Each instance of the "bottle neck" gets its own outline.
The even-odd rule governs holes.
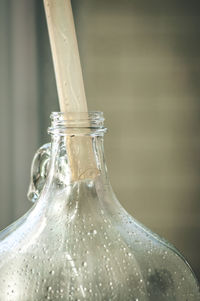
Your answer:
[[[48,131],[51,135],[51,143],[42,146],[37,152],[34,157],[31,170],[31,181],[28,193],[28,198],[34,202],[40,198],[43,201],[47,193],[50,199],[55,197],[55,192],[59,195],[63,190],[63,193],[71,189],[72,195],[77,188],[79,192],[83,191],[82,196],[87,192],[93,194],[101,192],[111,190],[107,174],[107,170],[104,157],[104,145],[103,145],[105,129],[103,123],[103,113],[99,112],[91,112],[87,113],[70,113],[69,117],[61,113],[52,113],[51,117],[52,121],[51,126]]]
[[[94,136],[86,135],[73,135],[75,134],[68,135],[52,134],[52,151],[49,170],[49,174],[54,182],[54,184],[60,187],[68,185],[74,182],[85,181],[94,181],[99,177],[104,184],[108,184],[108,180],[107,169],[105,162],[104,155],[104,139],[103,135],[92,135]]]
[[[61,181],[68,184],[72,182],[87,180],[92,180],[101,175],[103,177],[107,177],[104,158],[103,143],[103,137],[106,130],[104,127],[104,118],[102,112],[80,112],[76,113],[72,112],[70,113],[52,113],[51,116],[52,122],[48,132],[52,135],[52,145],[51,168],[51,173],[54,172]]]

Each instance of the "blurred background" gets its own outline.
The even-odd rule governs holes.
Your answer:
[[[185,255],[200,280],[200,117],[200,1],[156,0],[149,1],[133,0],[72,0],[89,109],[104,111],[106,119],[106,125],[109,130],[105,140],[106,159],[112,184],[117,196],[127,211],[140,221],[175,245]],[[46,24],[42,0],[0,0],[0,230],[26,212],[31,205],[26,196],[32,158],[38,147],[51,140],[46,131],[49,124],[49,112],[59,110],[55,81]]]

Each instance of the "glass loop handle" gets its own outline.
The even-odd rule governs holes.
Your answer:
[[[51,143],[47,143],[38,149],[34,156],[31,167],[31,175],[29,187],[27,195],[28,199],[33,203],[38,200],[45,184],[48,173],[49,164],[51,152]]]

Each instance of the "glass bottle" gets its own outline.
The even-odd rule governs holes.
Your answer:
[[[32,193],[33,200],[37,200],[31,209],[24,216],[0,233],[0,301],[42,301],[47,300],[80,301],[84,300],[91,301],[113,300],[132,301],[195,301],[200,300],[198,283],[189,265],[174,247],[150,231],[138,222],[123,209],[112,190],[108,177],[103,152],[103,137],[106,130],[103,125],[103,114],[98,112],[89,114],[82,113],[78,116],[74,113],[70,120],[65,120],[62,113],[52,113],[52,125],[49,130],[51,137],[51,150],[49,154],[49,145],[45,146],[36,155],[32,169],[33,174]],[[79,177],[77,181],[72,178],[72,173],[69,162],[69,149],[65,144],[79,138],[86,142],[90,139],[98,172],[96,176]],[[77,164],[82,164],[81,160],[90,160],[91,153],[81,157]]]

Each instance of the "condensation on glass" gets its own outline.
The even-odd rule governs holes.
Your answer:
[[[185,260],[173,246],[150,231],[138,222],[123,209],[112,190],[108,177],[103,152],[103,137],[105,130],[103,123],[103,114],[99,112],[93,112],[88,115],[83,113],[76,115],[70,120],[65,120],[62,113],[52,113],[52,126],[48,129],[51,136],[51,143],[44,146],[35,155],[32,167],[32,178],[28,196],[35,204],[24,216],[0,233],[0,301],[42,301],[47,300],[80,301],[84,300],[91,301],[113,300],[132,301],[196,301],[200,300],[198,283],[191,269]],[[89,177],[72,180],[66,144],[69,139],[79,139],[80,135],[84,139],[90,139],[99,173],[95,178]]]

